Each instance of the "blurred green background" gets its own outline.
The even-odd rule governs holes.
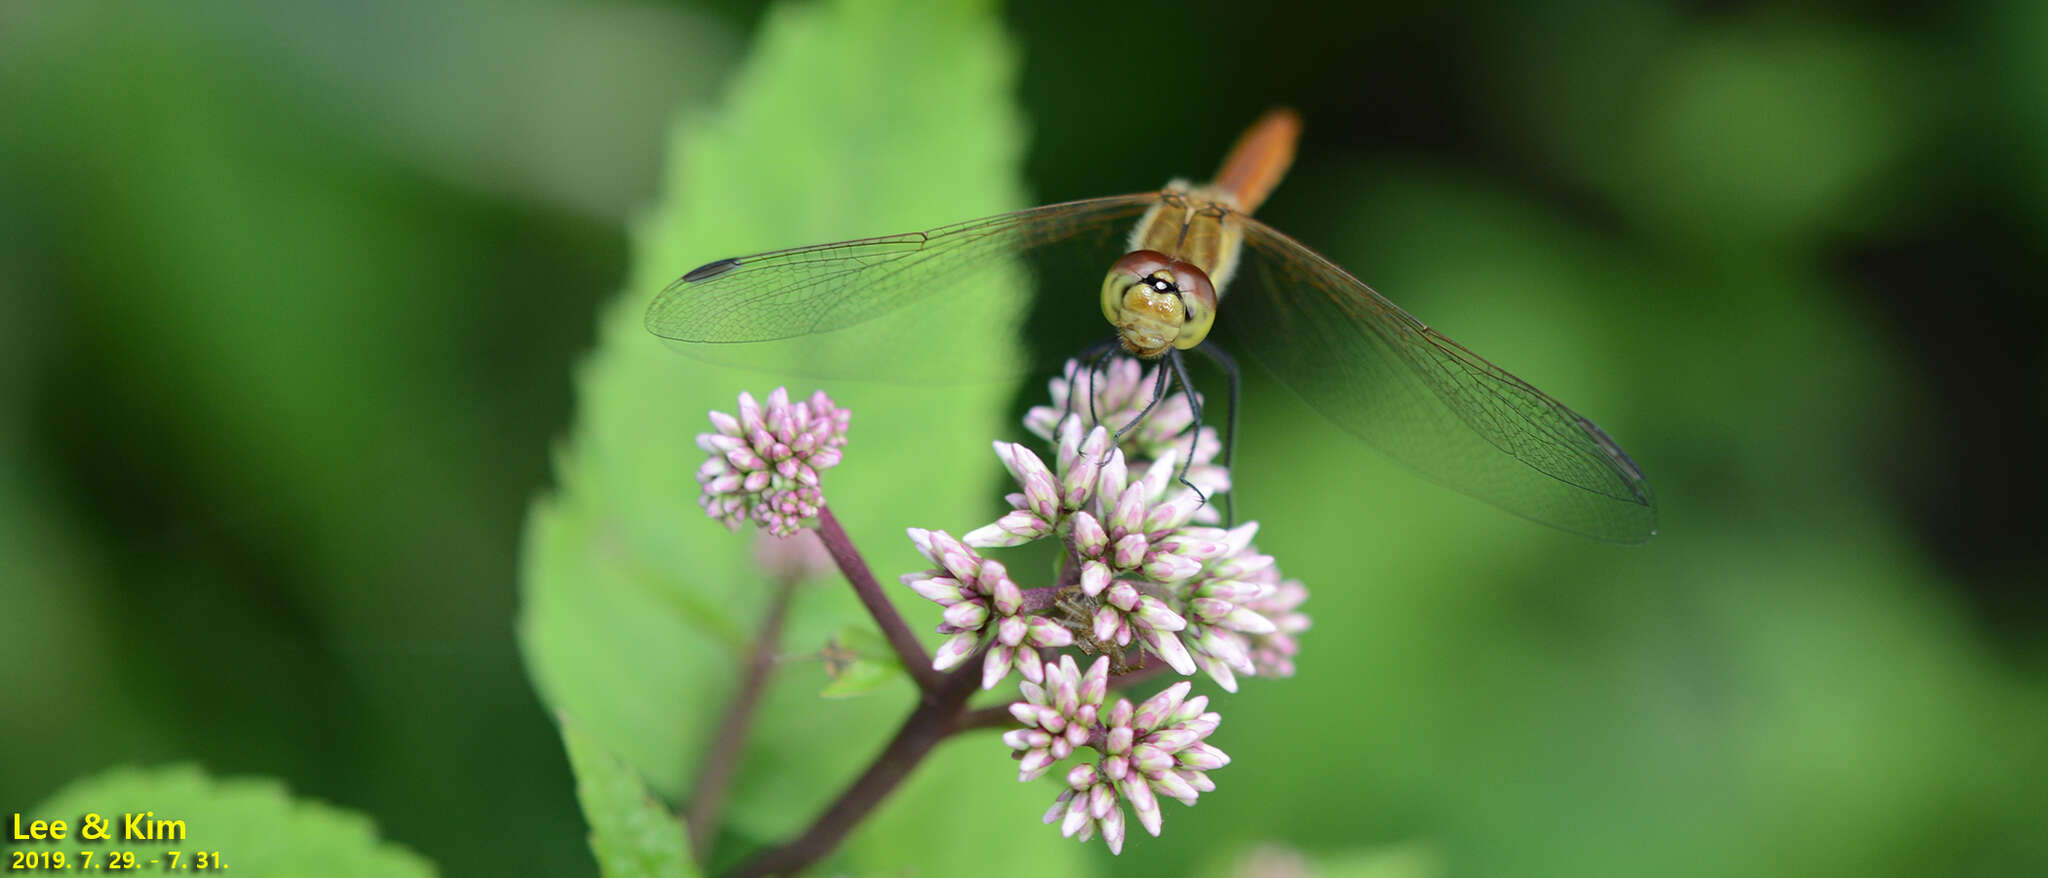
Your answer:
[[[1367,3],[1321,13],[1238,3],[1015,5],[999,13],[1014,50],[1025,188],[1041,202],[1136,190],[1209,170],[1237,130],[1269,104],[1298,106],[1309,124],[1296,170],[1263,213],[1439,328],[1600,421],[1641,463],[1661,497],[1664,534],[1646,548],[1618,549],[1554,534],[1409,477],[1256,384],[1237,481],[1263,502],[1261,544],[1314,590],[1301,676],[1228,697],[1218,743],[1236,759],[1196,810],[1169,809],[1164,840],[1136,839],[1116,866],[1143,875],[1209,870],[1263,841],[1332,857],[1387,845],[1421,845],[1454,874],[2048,874],[2048,553],[2041,538],[2047,435],[2048,5],[2018,1],[1958,5],[1554,3],[1510,12]],[[453,875],[593,873],[560,744],[513,639],[521,524],[575,415],[571,370],[593,345],[599,309],[629,288],[627,227],[657,196],[666,136],[678,109],[715,106],[763,13],[744,3],[134,4],[30,1],[0,5],[0,676],[0,810],[26,809],[69,779],[115,765],[195,760],[217,774],[279,776],[297,792],[361,811]],[[988,817],[1044,846],[1066,845],[1031,812]],[[703,524],[679,495],[678,528]]]

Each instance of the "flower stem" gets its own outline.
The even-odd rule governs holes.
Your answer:
[[[912,712],[898,732],[862,775],[797,838],[752,858],[728,874],[725,878],[755,878],[759,876],[793,874],[821,859],[838,845],[852,829],[880,804],[954,727],[969,696],[979,688],[980,662],[971,662],[967,667],[941,677],[942,682]]]
[[[830,508],[820,509],[818,535],[863,604],[876,621],[907,671],[917,683],[928,703],[947,678],[932,667],[932,659],[893,606]]]
[[[1017,725],[1017,720],[1009,711],[1008,704],[966,711],[959,715],[949,727],[948,734],[955,735],[982,729],[991,729]]]
[[[702,864],[708,857],[710,837],[719,825],[726,797],[754,716],[775,663],[775,654],[796,583],[793,579],[783,579],[778,584],[753,646],[741,684],[719,727],[712,745],[705,753],[696,788],[688,800],[690,804],[685,819],[691,847]]]
[[[1053,585],[1023,590],[1023,603],[1020,609],[1021,613],[1036,613],[1056,604],[1061,595],[1078,584],[1081,577],[1081,565],[1073,563],[1073,550],[1069,549],[1069,553],[1064,557],[1060,577]]]
[[[1023,590],[1022,595],[1023,600],[1019,610],[1019,614],[1032,614],[1037,613],[1055,605],[1066,586],[1050,586]]]

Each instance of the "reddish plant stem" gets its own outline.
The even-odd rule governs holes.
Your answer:
[[[704,755],[696,788],[688,800],[690,804],[685,819],[691,848],[701,864],[708,858],[710,837],[719,825],[726,797],[754,716],[774,666],[779,640],[796,583],[787,579],[779,581],[752,648],[741,684],[719,727],[712,745]]]
[[[932,668],[932,659],[895,609],[830,508],[820,509],[818,535],[863,604],[875,620],[907,671],[918,684],[925,701],[929,702],[947,677]]]
[[[1053,585],[1023,590],[1023,602],[1019,613],[1034,614],[1056,604],[1062,594],[1079,583],[1082,567],[1079,563],[1074,563],[1071,548],[1063,563],[1060,578]]]
[[[1060,585],[1038,588],[1026,589],[1022,591],[1023,600],[1018,613],[1026,615],[1036,614],[1056,604],[1064,588]]]
[[[968,697],[979,687],[979,661],[970,661],[967,667],[943,677],[941,685],[928,693],[865,772],[797,838],[760,854],[729,873],[725,878],[755,878],[759,876],[792,874],[811,865],[834,849],[856,825],[866,818],[951,731]]]

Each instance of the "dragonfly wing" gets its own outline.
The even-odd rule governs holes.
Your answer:
[[[1634,462],[1595,424],[1549,396],[1423,324],[1340,267],[1291,238],[1249,217],[1241,217],[1246,232],[1243,264],[1218,314],[1234,348],[1249,354],[1326,417],[1427,478],[1537,522],[1603,540],[1630,543],[1644,542],[1656,533],[1656,504],[1649,486]]]
[[[769,252],[712,262],[679,278],[656,297],[645,316],[648,330],[702,356],[713,346],[764,348],[775,342],[806,364],[803,370],[834,377],[889,377],[893,361],[970,359],[978,348],[1014,339],[1023,329],[1052,261],[1046,251],[1100,250],[1110,255],[1088,257],[1095,284],[1117,254],[1127,226],[1160,198],[1153,192],[1048,205],[918,232]],[[1075,305],[1094,313],[1092,284]]]

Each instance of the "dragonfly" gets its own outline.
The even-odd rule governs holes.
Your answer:
[[[1589,419],[1421,322],[1330,259],[1252,216],[1291,165],[1302,122],[1291,109],[1266,113],[1243,134],[1208,185],[1175,179],[1159,190],[1052,204],[915,232],[724,258],[693,269],[660,292],[646,311],[646,329],[693,352],[778,347],[836,374],[903,375],[944,361],[944,379],[966,379],[993,363],[996,375],[1030,363],[979,353],[1008,339],[1014,346],[1044,330],[1049,312],[1078,309],[1078,299],[1092,287],[1115,338],[1087,348],[1163,362],[1153,401],[1163,396],[1168,365],[1195,402],[1183,353],[1210,353],[1231,373],[1234,422],[1237,371],[1218,345],[1251,360],[1332,423],[1426,478],[1540,524],[1614,543],[1644,543],[1657,532],[1657,502],[1642,471],[1611,437]]]

